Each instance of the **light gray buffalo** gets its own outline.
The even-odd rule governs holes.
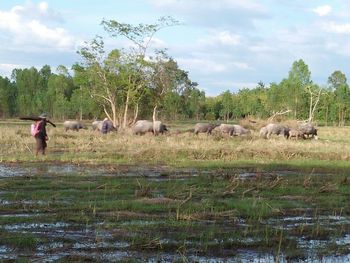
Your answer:
[[[236,136],[240,136],[249,135],[251,134],[251,131],[245,128],[240,125],[233,125],[234,130],[233,128],[231,135],[230,133],[230,135]]]
[[[216,128],[215,129],[220,131],[223,134],[227,134],[232,135],[232,134],[234,131],[234,125],[228,124],[221,124]]]
[[[132,129],[133,134],[140,135],[142,135],[149,132],[153,133],[153,122],[146,120],[138,120],[134,125]]]
[[[289,137],[289,128],[283,125],[271,123],[261,128],[259,133],[261,137],[269,139],[271,135],[282,135],[286,138],[288,139]]]
[[[95,130],[100,130],[102,126],[102,121],[101,121],[95,120],[97,121],[93,121],[92,124],[92,128],[95,132]]]
[[[303,138],[303,133],[299,130],[295,129],[291,129],[289,132],[289,139],[295,138],[297,140],[299,138]]]
[[[71,121],[65,121],[63,124],[64,127],[66,131],[71,130],[75,131],[79,131],[79,129],[87,129],[87,127],[85,125],[78,121],[73,120]]]
[[[219,126],[219,124],[202,123],[197,123],[194,127],[194,132],[197,136],[199,132],[200,133],[207,133],[207,135],[211,134],[212,130]]]
[[[259,132],[259,136],[263,138],[268,138],[266,137],[267,135],[267,130],[266,126],[265,126],[261,128]]]
[[[251,134],[250,130],[246,129],[240,125],[222,124],[221,123],[218,127],[218,129],[221,133],[228,134],[231,136],[236,136],[249,135]]]
[[[168,130],[165,124],[164,124],[160,121],[156,121],[154,122],[146,120],[138,120],[134,125],[132,129],[133,133],[134,134],[138,135],[142,135],[149,132],[153,133],[156,136],[160,134],[162,134]]]
[[[164,124],[160,121],[157,121],[153,122],[153,134],[156,136],[160,134],[162,134],[167,131],[168,131],[168,130],[165,124]]]
[[[311,136],[311,137],[317,140],[318,138],[317,133],[317,129],[310,123],[304,123],[300,125],[299,126],[299,131],[303,134],[303,138],[309,138],[310,134]]]
[[[95,132],[95,130],[101,131],[102,129],[102,127],[103,121],[95,121],[93,122],[92,123],[92,128]],[[117,131],[117,128],[115,128],[112,121],[108,120],[106,126],[107,124],[107,132],[116,131]]]

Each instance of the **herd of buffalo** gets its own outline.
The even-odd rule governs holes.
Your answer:
[[[302,123],[296,128],[290,128],[282,124],[270,123],[260,129],[259,136],[268,139],[273,135],[282,135],[287,139],[292,138],[296,139],[303,138],[301,139],[312,138],[317,139],[317,129],[310,123]],[[222,134],[226,134],[232,136],[247,136],[251,135],[251,131],[245,128],[240,125],[226,124],[198,123],[194,125],[194,129],[186,130],[191,131],[198,136],[198,133],[205,133],[209,136],[215,130]],[[166,125],[159,121],[138,120],[132,127],[132,133],[136,135],[142,135],[146,133],[152,133],[156,135],[162,134],[168,131]],[[87,126],[78,121],[65,121],[63,125],[66,131],[70,130],[79,131],[79,129],[87,129]],[[101,131],[103,121],[93,121],[92,126],[93,130]],[[117,131],[118,128],[113,126],[112,122],[108,120],[105,126],[109,132],[113,131]],[[176,133],[180,133],[180,131],[176,131]]]

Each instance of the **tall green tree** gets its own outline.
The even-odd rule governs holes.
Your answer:
[[[205,97],[205,119],[208,120],[216,120],[220,118],[220,115],[222,111],[223,105],[222,107],[222,102],[218,95],[215,97]],[[237,108],[235,107],[234,107],[233,110]],[[233,96],[233,100],[234,102],[234,98]]]
[[[169,86],[161,85],[152,85],[155,79],[164,79],[164,70],[162,71],[156,70],[163,66],[159,61],[151,66],[145,59],[146,54],[151,44],[152,39],[157,32],[164,28],[177,25],[180,23],[171,17],[160,17],[156,23],[152,24],[140,24],[135,26],[127,23],[121,23],[115,20],[103,20],[101,24],[103,25],[105,30],[113,37],[117,38],[122,36],[130,40],[135,46],[131,48],[131,54],[139,67],[135,72],[139,72],[134,79],[130,74],[127,88],[124,115],[124,125],[125,127],[127,113],[129,106],[130,101],[136,101],[137,110],[139,104],[137,101],[146,93],[144,89],[148,86],[153,86],[153,92],[156,97],[163,97],[165,92],[161,92]],[[140,83],[140,76],[141,72],[146,73],[151,68],[153,68],[153,77],[144,78],[144,80],[150,80],[150,83]],[[156,116],[155,116],[160,102],[154,102],[153,119],[155,120]]]
[[[106,54],[103,41],[101,37],[97,37],[88,45],[82,48],[79,52],[83,59],[83,64],[74,66],[75,78],[75,83],[89,90],[90,95],[96,99],[103,108],[104,111],[110,120],[112,120],[115,126],[119,125],[121,118],[121,113],[122,105],[121,99],[124,88],[126,84],[123,78],[118,77],[122,71],[120,69],[122,65],[121,58],[121,53],[117,50],[113,50]]]
[[[298,59],[300,60],[293,62],[292,68],[289,72],[287,83],[288,91],[285,98],[289,100],[289,104],[293,113],[294,113],[294,118],[298,118],[303,113],[298,111],[303,107],[301,102],[306,87],[312,84],[311,77],[311,73],[308,67],[302,59]]]
[[[16,92],[17,94],[16,86],[6,77],[4,78],[0,76],[0,117],[5,118],[13,116],[16,112]]]
[[[53,118],[60,119],[64,119],[70,115],[69,105],[69,101],[75,88],[75,86],[73,82],[73,78],[69,75],[68,70],[63,66],[59,66],[57,70],[59,74],[52,74],[49,78],[47,83],[48,89],[46,95],[46,101],[48,104],[48,111]]]
[[[151,72],[152,76],[149,88],[150,87],[153,97],[153,121],[157,120],[157,109],[164,101],[166,94],[177,90],[180,85],[177,81],[177,76],[179,69],[176,61],[171,58],[167,56],[167,54],[163,52],[159,52],[152,63],[153,72]]]
[[[205,113],[206,100],[205,96],[205,92],[200,90],[197,88],[190,88],[192,89],[187,89],[184,93],[186,109],[186,115],[190,118],[194,118],[197,120],[199,120],[204,117]]]
[[[18,105],[18,113],[21,115],[32,115],[37,114],[44,109],[39,109],[37,102],[41,100],[41,92],[38,88],[40,80],[39,71],[33,67],[28,69],[14,69],[12,73],[12,77],[15,81],[17,86],[18,91],[17,100],[16,104]]]
[[[229,119],[232,114],[233,104],[233,100],[232,93],[228,90],[227,90],[220,95],[221,99],[222,106],[221,115],[223,117],[224,121],[228,122]]]
[[[328,83],[330,88],[334,93],[335,97],[335,103],[337,110],[338,125],[340,126],[344,126],[347,113],[349,109],[350,99],[350,93],[349,88],[345,74],[340,71],[334,71],[328,79]]]

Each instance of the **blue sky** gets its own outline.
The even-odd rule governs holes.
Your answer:
[[[59,64],[69,67],[80,59],[76,52],[80,45],[98,35],[105,37],[108,48],[119,48],[126,45],[125,39],[110,39],[100,25],[103,18],[132,24],[153,23],[160,17],[169,15],[181,22],[180,26],[163,29],[155,37],[151,47],[168,48],[168,54],[176,60],[181,68],[189,72],[191,80],[199,83],[199,88],[205,91],[207,95],[217,95],[226,90],[235,91],[245,87],[255,87],[259,80],[268,85],[272,82],[279,82],[287,76],[293,62],[302,58],[309,67],[313,81],[320,85],[326,85],[328,77],[337,69],[349,76],[350,70],[350,1],[344,0],[323,1],[317,0],[194,0],[138,0],[128,1],[110,0],[96,1],[76,0],[44,1],[28,0],[14,1],[0,0],[0,76],[10,76],[12,69],[35,66],[39,68],[48,63],[54,70]]]

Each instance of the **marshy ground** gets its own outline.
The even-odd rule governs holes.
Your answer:
[[[35,158],[31,153],[34,143],[25,125],[17,124],[1,125],[2,139],[0,174],[0,261],[71,262],[126,262],[345,262],[350,261],[350,169],[348,163],[350,156],[350,141],[347,137],[349,128],[320,128],[320,140],[287,141],[281,138],[275,138],[269,141],[257,138],[228,138],[217,135],[209,138],[205,135],[197,137],[187,133],[168,136],[133,136],[127,133],[101,135],[88,130],[66,133],[60,128],[49,130],[50,140],[47,156]]]

